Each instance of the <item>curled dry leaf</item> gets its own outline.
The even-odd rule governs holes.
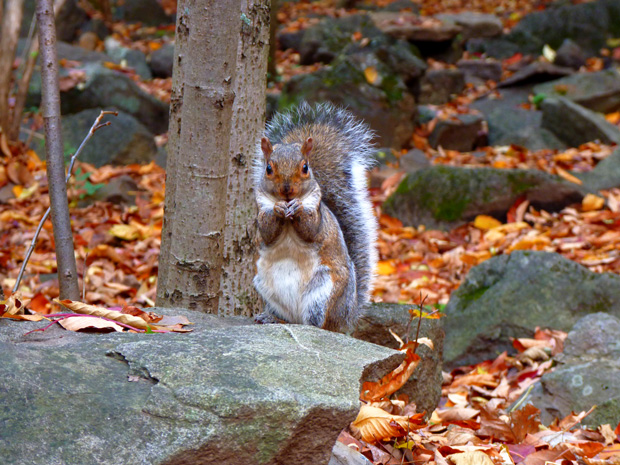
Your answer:
[[[396,437],[401,437],[422,425],[422,414],[417,414],[412,417],[394,415],[390,414],[379,408],[363,404],[355,421],[351,425],[351,430],[355,436],[367,442],[372,443],[385,439],[390,439]]]
[[[494,465],[493,461],[489,457],[488,455],[483,452],[478,450],[474,450],[456,454],[453,454],[448,457],[451,462],[456,465]]]
[[[153,328],[141,318],[119,312],[115,310],[111,310],[75,301],[54,299],[54,302],[58,303],[76,313],[87,314],[106,318],[140,329],[146,330],[150,327]]]
[[[99,318],[88,317],[73,317],[61,319],[58,323],[67,330],[75,332],[86,329],[110,329],[121,333],[124,329],[119,325],[113,322]]]
[[[30,299],[24,299],[19,291],[10,296],[5,302],[0,304],[0,311],[5,317],[10,316],[23,315],[26,307],[30,301]]]
[[[400,349],[406,353],[405,360],[393,371],[389,373],[377,382],[365,382],[362,386],[361,400],[370,402],[381,400],[395,392],[404,385],[420,362],[420,357],[414,351],[418,344],[414,342],[410,342]]]

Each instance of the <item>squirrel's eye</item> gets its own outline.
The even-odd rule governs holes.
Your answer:
[[[268,163],[266,167],[266,171],[267,175],[269,175],[273,174],[273,169],[271,165],[271,163]]]
[[[302,167],[302,172],[303,174],[307,174],[308,172],[308,164],[306,163],[304,163]]]

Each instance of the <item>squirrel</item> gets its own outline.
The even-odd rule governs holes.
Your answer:
[[[265,302],[264,312],[255,319],[263,323],[278,321],[314,325],[329,331],[351,331],[369,301],[372,279],[377,260],[376,243],[377,225],[367,191],[366,171],[373,165],[371,140],[374,135],[366,124],[358,121],[350,112],[328,103],[313,106],[303,103],[295,109],[275,115],[268,125],[258,151],[253,171],[256,200],[258,205],[259,255],[254,286]]]

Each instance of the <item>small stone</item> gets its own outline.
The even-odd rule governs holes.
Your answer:
[[[484,136],[484,120],[481,115],[473,114],[458,114],[451,118],[439,120],[435,126],[429,138],[429,144],[434,148],[441,147],[448,150],[455,150],[463,152],[468,152],[474,149]]]
[[[500,62],[496,60],[485,60],[481,59],[477,60],[469,59],[465,59],[457,61],[457,67],[464,72],[466,77],[471,76],[484,80],[484,81],[491,80],[498,82],[501,78],[502,74],[502,67]]]
[[[546,98],[541,105],[543,114],[542,121],[542,127],[551,131],[561,140],[574,148],[586,142],[597,141],[607,144],[620,144],[620,129],[606,120],[603,116],[579,105],[563,97]]]
[[[462,28],[463,39],[466,40],[473,38],[489,38],[501,35],[503,28],[502,22],[497,16],[490,14],[471,12],[465,12],[454,14],[439,14],[434,17],[445,22],[454,23]]]
[[[433,104],[437,105],[444,104],[450,101],[453,96],[459,94],[464,90],[465,84],[464,74],[461,70],[452,68],[429,70],[421,80],[420,85],[420,90],[418,102],[422,104]]]
[[[572,68],[577,70],[586,64],[586,57],[580,46],[570,39],[565,39],[561,46],[556,52],[556,56],[553,63],[559,66]]]

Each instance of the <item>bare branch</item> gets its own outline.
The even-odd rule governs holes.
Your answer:
[[[113,111],[102,111],[96,119],[88,133],[76,152],[72,156],[67,174],[66,173],[65,184],[68,182],[71,176],[73,167],[83,148],[88,141],[99,128],[110,125],[110,121],[100,125],[101,119],[107,114],[111,114],[117,116],[119,112]],[[40,232],[41,232],[43,225],[50,215],[51,207],[48,207],[38,226],[28,249],[12,291],[12,293],[17,292],[27,264],[36,246]]]

